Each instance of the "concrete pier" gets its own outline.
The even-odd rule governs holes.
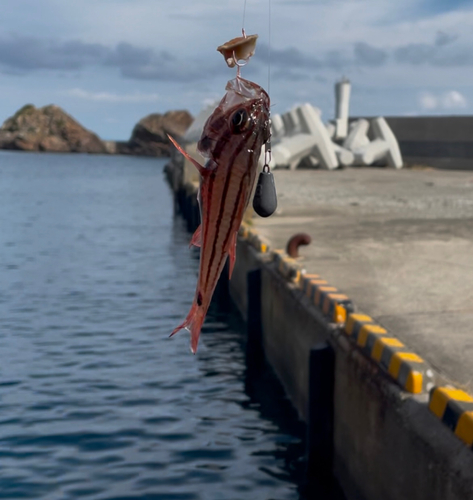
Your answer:
[[[253,224],[258,233],[269,240],[272,248],[284,248],[290,236],[298,232],[307,232],[312,238],[312,244],[300,249],[301,263],[308,271],[317,273],[352,299],[357,308],[370,316],[427,359],[442,374],[473,392],[473,173],[431,170],[401,170],[359,168],[329,173],[321,170],[288,172],[279,170],[274,172],[279,206],[277,214],[269,219],[254,218]]]
[[[320,409],[331,416],[332,470],[348,499],[385,500],[473,500],[473,337],[471,332],[473,316],[473,180],[472,172],[355,168],[339,171],[303,170],[274,172],[279,204],[277,214],[267,219],[253,218],[240,229],[235,270],[229,286],[231,296],[246,320],[259,303],[260,344],[295,407],[311,429],[315,409],[309,398],[313,391],[310,372],[311,351],[322,344],[331,346],[334,354],[333,373],[327,373],[327,383],[333,392],[331,409]],[[300,248],[300,257],[292,260],[284,252],[289,237],[302,231],[312,236],[312,244]],[[260,299],[255,302],[255,291],[248,291],[248,274],[259,270]],[[181,205],[190,213],[197,207],[183,200],[194,195],[192,188],[180,186]],[[314,443],[327,442],[313,427]]]

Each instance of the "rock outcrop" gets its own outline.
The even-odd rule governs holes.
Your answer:
[[[117,143],[117,152],[120,153],[150,156],[169,156],[170,152],[170,142],[167,136],[169,134],[178,139],[184,134],[193,121],[193,116],[187,111],[181,110],[166,112],[164,115],[156,113],[148,115],[139,121],[134,128],[130,140],[126,143]]]
[[[97,135],[87,130],[58,106],[50,105],[40,108],[28,104],[20,109],[16,114],[6,120],[0,129],[0,149],[7,149],[31,151],[66,152],[95,153],[107,153],[105,145]]]

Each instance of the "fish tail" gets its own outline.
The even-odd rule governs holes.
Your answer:
[[[198,342],[201,330],[206,314],[206,312],[203,307],[198,305],[196,301],[194,300],[193,304],[184,322],[174,329],[170,336],[171,337],[179,331],[184,328],[188,330],[191,334],[191,350],[194,355],[197,349]]]

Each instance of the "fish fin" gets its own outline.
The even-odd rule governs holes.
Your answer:
[[[231,279],[236,259],[236,254],[237,236],[237,232],[235,232],[231,240],[230,239],[229,250],[229,279]]]
[[[191,332],[191,350],[194,355],[197,350],[197,346],[203,322],[205,318],[206,312],[203,307],[197,304],[195,299],[189,313],[183,323],[173,330],[169,337],[171,337],[175,334],[180,330],[184,328]]]
[[[197,247],[201,247],[202,239],[202,225],[199,225],[192,237],[190,242],[189,247],[193,246]]]
[[[208,169],[207,169],[196,160],[189,155],[169,134],[167,134],[169,139],[179,152],[188,160],[195,166],[201,175],[202,176],[206,175],[207,172],[208,174]]]

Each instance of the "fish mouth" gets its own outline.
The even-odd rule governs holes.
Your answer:
[[[237,106],[241,106],[247,108],[251,108],[258,115],[262,114],[269,116],[269,97],[266,91],[259,85],[251,81],[238,77],[227,82],[226,89],[227,92],[224,98],[220,104],[221,109],[223,113]]]

